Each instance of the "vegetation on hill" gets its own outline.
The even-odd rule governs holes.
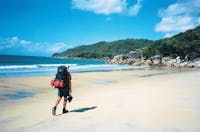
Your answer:
[[[102,41],[92,45],[85,45],[76,47],[68,50],[61,53],[56,53],[52,56],[57,57],[70,57],[74,58],[76,57],[81,58],[94,59],[98,59],[106,57],[111,58],[112,58],[116,55],[121,54],[125,54],[133,50],[145,47],[150,45],[153,44],[153,41],[142,39],[128,39],[124,40],[121,40],[109,42]]]
[[[166,57],[169,56],[173,58],[180,56],[182,60],[186,58],[190,59],[194,59],[200,57],[200,25],[199,27],[187,31],[183,33],[180,33],[170,38],[167,38],[155,41],[152,41],[144,39],[132,39],[120,40],[111,42],[107,42],[103,41],[92,45],[85,45],[66,50],[65,52],[60,53],[56,53],[52,56],[57,57],[67,57],[74,58],[78,57],[79,58],[96,59],[100,59],[105,57],[112,58],[116,55],[122,54],[126,54],[131,51],[137,49],[142,49],[144,57],[148,58],[152,56],[159,55],[162,57]]]
[[[182,60],[183,59],[187,58],[192,60],[193,59],[200,57],[200,26],[194,29],[190,30],[189,30],[183,33],[180,33],[170,38],[166,38],[161,40],[155,41],[153,45],[151,45],[143,50],[143,53],[145,57],[150,57],[156,55],[167,56],[174,57],[180,56]]]

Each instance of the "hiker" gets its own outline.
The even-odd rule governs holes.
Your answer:
[[[68,70],[69,69],[69,65],[68,67],[64,66],[59,66],[58,69],[54,82],[56,80],[61,80],[65,83],[61,85],[63,86],[57,86],[58,90],[58,96],[55,102],[55,105],[52,109],[52,113],[55,117],[56,113],[56,109],[62,98],[63,97],[64,97],[63,106],[63,113],[67,113],[69,111],[66,109],[67,101],[71,102],[72,98],[72,90],[71,85],[72,87],[71,82],[71,75]],[[54,87],[56,87],[55,84]],[[53,84],[52,85],[53,87]]]

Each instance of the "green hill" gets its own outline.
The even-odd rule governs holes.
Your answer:
[[[104,41],[96,43],[97,44],[79,46],[71,49],[69,49],[61,53],[56,53],[52,56],[55,57],[67,57],[74,58],[76,57],[81,58],[94,59],[98,59],[106,57],[112,58],[113,57],[116,55],[121,54],[127,54],[129,51],[145,47],[149,46],[154,43],[153,42],[153,41],[142,39],[127,39],[125,40],[121,40],[109,42],[106,42]]]
[[[126,54],[131,51],[137,49],[142,49],[144,57],[148,58],[152,56],[159,55],[163,57],[169,56],[174,58],[175,57],[180,56],[182,60],[183,59],[185,58],[194,59],[200,57],[200,25],[199,27],[187,31],[183,33],[180,33],[172,37],[154,41],[143,39],[130,39],[107,42],[104,41],[96,43],[97,44],[79,46],[71,49],[66,50],[65,52],[60,53],[56,53],[52,56],[55,57],[67,57],[74,58],[78,57],[79,58],[96,59],[100,59],[106,57],[112,58],[116,55],[122,54]]]
[[[200,57],[200,26],[197,27],[197,28],[189,30],[183,33],[180,33],[170,38],[160,39],[162,40],[155,41],[153,45],[150,45],[147,49],[146,47],[144,51],[143,49],[144,56],[149,57],[156,55],[167,56],[174,57],[180,56],[182,60],[183,59],[187,58],[194,59]]]

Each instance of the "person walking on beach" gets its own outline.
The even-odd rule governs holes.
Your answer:
[[[56,76],[54,81],[58,80],[62,80],[63,81],[63,85],[61,82],[58,87],[55,81],[54,84],[51,85],[57,88],[58,88],[58,96],[55,102],[55,104],[53,108],[52,109],[52,113],[55,117],[56,113],[56,109],[62,98],[63,97],[64,97],[63,106],[63,113],[67,113],[69,111],[66,109],[67,103],[67,101],[71,102],[72,98],[72,88],[71,79],[72,79],[71,75],[68,70],[69,69],[69,65],[68,67],[64,66],[59,66],[58,69]]]

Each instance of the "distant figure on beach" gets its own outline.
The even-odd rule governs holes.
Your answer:
[[[62,98],[63,97],[64,97],[63,106],[63,113],[67,113],[69,111],[66,109],[67,103],[67,101],[71,102],[72,98],[72,88],[71,79],[72,79],[71,75],[68,70],[69,69],[69,65],[68,67],[64,66],[59,66],[57,70],[57,73],[55,79],[51,81],[51,85],[56,88],[58,89],[58,96],[55,102],[55,106],[52,109],[52,113],[55,117],[56,113],[56,109]]]

